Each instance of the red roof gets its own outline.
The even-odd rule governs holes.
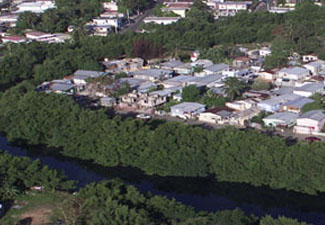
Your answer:
[[[12,41],[18,41],[25,40],[27,39],[23,36],[6,36],[1,39],[4,39]]]
[[[249,61],[250,59],[251,58],[247,57],[243,56],[245,57],[237,57],[233,60],[240,61]]]

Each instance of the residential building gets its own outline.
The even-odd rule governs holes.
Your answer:
[[[199,59],[195,60],[192,64],[193,67],[202,67],[203,69],[213,65],[213,62],[211,60],[203,59]]]
[[[104,97],[100,98],[100,105],[106,107],[113,107],[116,103],[116,99],[112,97]]]
[[[163,83],[162,83],[165,88],[178,87],[184,87],[190,84],[190,82],[196,80],[196,77],[185,75],[179,75],[167,80],[163,81]]]
[[[294,133],[305,134],[312,134],[316,133],[316,134],[322,131],[325,121],[325,115],[323,112],[323,110],[312,110],[301,115],[297,120],[296,126],[294,127],[293,131]]]
[[[275,72],[273,71],[261,71],[256,73],[259,77],[265,79],[263,80],[271,81],[275,81],[277,76]]]
[[[162,25],[168,25],[179,21],[181,17],[146,17],[143,21],[145,24],[150,23],[152,23]]]
[[[249,121],[254,117],[258,115],[261,111],[260,109],[254,107],[241,111],[234,112],[230,120],[230,124],[233,125],[243,126],[247,126],[249,125]]]
[[[164,62],[159,64],[159,68],[162,69],[174,71],[176,67],[177,67],[184,64],[184,63],[178,60],[169,60],[171,61]]]
[[[6,15],[0,15],[0,24],[3,24],[9,27],[15,27],[18,20],[19,16],[18,14],[8,14]]]
[[[299,116],[298,114],[289,112],[280,112],[276,113],[267,117],[263,118],[264,125],[268,127],[279,127],[277,126],[284,127],[291,127],[295,125],[296,123],[296,121]]]
[[[130,72],[129,75],[130,75],[137,79],[142,79],[151,81],[156,82],[154,81],[159,81],[167,79],[173,77],[173,72],[169,70],[157,69],[149,69],[147,70],[141,70],[133,72]]]
[[[49,82],[45,82],[38,86],[36,90],[38,92],[54,93],[61,94],[71,94],[69,95],[75,94],[76,90],[76,88],[74,84],[69,80],[56,80]]]
[[[302,65],[312,73],[312,75],[318,75],[320,71],[324,70],[325,68],[325,62],[321,60],[316,60],[318,61],[314,61],[304,65]]]
[[[230,109],[226,107],[222,107],[218,108],[215,108],[209,109],[205,111],[200,113],[198,118],[200,122],[201,121],[216,124],[229,124],[229,122],[234,110]]]
[[[233,67],[238,68],[248,68],[250,66],[251,60],[249,57],[236,57],[233,61]]]
[[[229,71],[230,67],[229,65],[222,63],[218,64],[216,64],[209,66],[205,68],[204,69],[202,74],[204,75],[202,76],[206,75],[217,74],[221,74],[225,72]]]
[[[199,87],[206,87],[210,88],[213,87],[218,86],[218,84],[222,83],[222,80],[223,76],[219,74],[213,74],[202,77],[195,77],[195,79],[189,81],[188,84],[193,84]]]
[[[27,2],[23,2],[17,5],[17,10],[13,12],[16,13],[31,12],[36,13],[44,13],[46,10],[56,8],[55,1],[53,0],[35,0],[37,1]]]
[[[266,47],[262,47],[259,51],[259,55],[263,57],[265,57],[272,54],[272,50],[270,48]]]
[[[306,97],[310,97],[315,94],[318,93],[322,94],[325,93],[324,84],[324,82],[318,82],[314,83],[308,83],[300,87],[296,88],[293,92],[294,94]]]
[[[243,111],[251,108],[255,108],[257,107],[257,103],[261,101],[259,99],[249,98],[251,99],[240,100],[231,102],[227,102],[226,105],[229,108],[234,109],[232,110]]]
[[[4,36],[6,37],[2,37],[1,39],[3,43],[16,43],[14,44],[22,43],[26,43],[27,41],[27,39],[23,36]]]
[[[285,13],[296,10],[294,8],[284,7],[270,7],[270,10],[269,8],[268,12],[273,13],[278,13],[280,14]]]
[[[318,57],[316,55],[312,54],[308,55],[303,55],[302,57],[302,61],[306,63],[314,61],[317,61],[318,59]]]
[[[315,101],[309,98],[304,97],[300,97],[300,98],[290,101],[287,102],[282,105],[281,108],[282,111],[286,111],[296,113],[300,113],[303,106],[309,103],[311,103]]]
[[[55,35],[53,34],[41,32],[27,32],[29,33],[25,33],[26,38],[31,40],[43,42],[41,41],[49,41],[55,38]]]
[[[166,5],[167,6],[160,9],[164,12],[172,12],[180,16],[181,17],[185,18],[186,16],[187,11],[189,11],[191,6],[194,3],[190,2],[167,2]]]
[[[274,112],[279,110],[282,105],[289,101],[295,100],[301,97],[299,95],[291,94],[286,94],[280,96],[269,98],[271,99],[264,100],[258,103],[258,107],[267,112]]]
[[[177,105],[171,107],[171,116],[186,119],[196,118],[200,113],[204,112],[206,107],[205,105],[194,102],[184,102]]]
[[[236,1],[227,1],[225,2],[219,2],[216,7],[217,7],[218,16],[223,17],[234,16],[240,11],[244,11],[248,10],[249,5],[253,4],[251,3],[253,2],[244,1],[240,2]]]
[[[296,86],[303,83],[306,79],[310,77],[310,73],[307,69],[299,67],[293,67],[291,68],[285,68],[278,71],[277,78],[275,84],[279,86]]]
[[[91,78],[95,78],[106,75],[107,73],[99,71],[94,71],[82,70],[78,70],[73,74],[72,79],[74,84],[82,86],[87,84],[87,80]]]

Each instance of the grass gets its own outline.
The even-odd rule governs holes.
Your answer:
[[[14,205],[18,205],[22,207],[18,209],[10,209],[6,214],[0,221],[0,224],[5,225],[9,225],[16,224],[19,220],[23,219],[24,215],[34,215],[44,217],[40,219],[46,219],[50,220],[51,215],[44,215],[43,211],[46,210],[52,214],[55,209],[62,204],[62,202],[71,197],[69,194],[60,192],[29,192],[28,194],[22,195],[17,198]],[[33,222],[36,218],[33,218]],[[39,212],[39,214],[36,213]]]

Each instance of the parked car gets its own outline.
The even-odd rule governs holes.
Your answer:
[[[310,142],[321,141],[321,139],[316,137],[310,136],[311,137],[306,137],[305,140]]]
[[[149,115],[143,114],[139,114],[135,117],[137,118],[144,119],[151,119],[151,116]]]

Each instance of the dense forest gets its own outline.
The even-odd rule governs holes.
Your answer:
[[[159,121],[154,120],[147,122],[130,118],[124,119],[118,116],[109,118],[105,110],[92,110],[81,107],[69,96],[43,94],[34,92],[34,86],[26,81],[4,92],[0,100],[0,131],[5,132],[11,141],[22,140],[31,145],[43,144],[49,147],[57,148],[59,153],[68,156],[90,161],[107,167],[122,166],[130,166],[138,168],[149,174],[154,174],[162,176],[186,176],[190,177],[214,175],[217,180],[247,183],[257,186],[266,185],[276,189],[283,189],[312,194],[325,191],[324,178],[324,168],[325,144],[300,142],[292,146],[288,146],[285,139],[278,137],[273,137],[251,130],[242,131],[232,128],[211,131],[198,127],[194,127],[178,123]]]

